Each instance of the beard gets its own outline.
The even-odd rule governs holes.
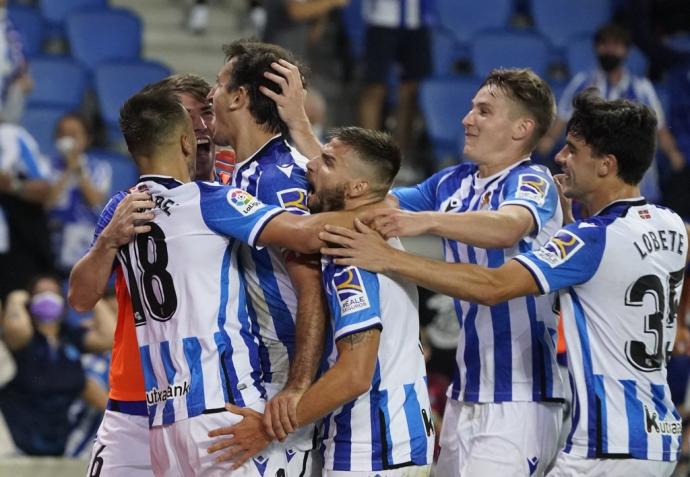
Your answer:
[[[318,192],[312,192],[308,199],[308,206],[311,213],[315,213],[344,210],[345,201],[345,185],[340,185],[328,190],[322,190]]]

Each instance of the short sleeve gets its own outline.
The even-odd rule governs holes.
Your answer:
[[[110,222],[120,202],[127,196],[127,192],[121,191],[116,194],[107,202],[100,215],[96,223],[93,240],[91,246],[94,244],[104,229]]]
[[[209,183],[197,182],[200,192],[200,204],[203,219],[207,226],[217,234],[238,239],[252,246],[255,245],[263,229],[270,220],[285,210],[281,208],[263,203],[247,192],[236,188]]]
[[[499,207],[510,205],[519,205],[528,209],[535,220],[535,229],[532,235],[536,236],[546,222],[554,216],[559,205],[558,193],[552,177],[548,170],[539,166],[532,166],[525,168],[521,168],[510,174],[504,187],[504,198]]]
[[[451,167],[440,171],[418,185],[409,187],[400,187],[392,190],[392,195],[398,199],[401,209],[411,211],[434,211],[437,207],[437,192],[440,182],[446,177],[454,171],[455,167]]]
[[[334,324],[334,337],[336,341],[343,337],[370,329],[383,329],[380,315],[379,288],[379,282],[376,274],[352,266],[344,267],[336,266],[329,284],[331,295]]]
[[[596,273],[602,258],[605,246],[606,236],[606,231],[605,227],[586,221],[578,221],[560,230],[541,248],[515,257],[516,260],[528,269],[544,294],[561,289],[581,284],[589,280]]]

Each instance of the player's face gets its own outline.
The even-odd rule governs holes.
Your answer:
[[[213,142],[219,146],[227,146],[232,145],[231,142],[234,120],[232,116],[231,103],[232,99],[231,94],[228,90],[228,86],[230,82],[232,69],[234,64],[234,59],[224,64],[217,77],[216,83],[210,92],[208,97],[212,104],[215,117],[215,125],[213,133]]]
[[[196,168],[194,177],[200,180],[207,180],[212,179],[215,160],[215,147],[213,143],[213,135],[215,118],[213,112],[213,108],[208,100],[200,101],[192,95],[187,93],[179,94],[180,101],[189,114],[192,121],[197,144],[196,157]]]
[[[191,116],[187,115],[187,119],[183,133],[186,138],[186,155],[185,157],[186,165],[189,175],[190,180],[194,180],[196,175],[196,165],[197,143]]]
[[[586,198],[589,193],[597,187],[597,183],[598,175],[597,171],[601,162],[601,157],[597,157],[592,154],[592,149],[585,141],[570,134],[567,134],[566,143],[562,149],[558,152],[555,158],[556,163],[561,167],[564,177],[561,182],[565,196],[569,198],[580,199]]]
[[[347,157],[350,152],[350,147],[344,144],[337,139],[333,139],[323,146],[321,155],[310,160],[307,166],[307,177],[312,187],[308,197],[308,207],[312,213],[332,211],[344,209],[347,184],[350,177],[350,168]]]
[[[514,106],[501,90],[492,86],[484,86],[477,93],[473,99],[471,108],[462,121],[465,132],[463,154],[477,164],[491,164],[494,157],[498,154],[504,153],[511,143],[512,131],[516,117],[511,116]]]

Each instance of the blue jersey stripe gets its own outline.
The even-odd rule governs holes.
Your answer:
[[[527,312],[529,319],[531,338],[533,390],[532,393],[532,398],[537,401],[546,396],[551,396],[549,386],[551,379],[551,365],[548,358],[548,351],[544,349],[545,329],[544,323],[537,320],[536,313],[535,301],[533,296],[528,296],[524,298],[527,308]],[[545,364],[543,357],[547,358]]]
[[[251,373],[252,383],[263,399],[266,399],[266,392],[262,382],[261,363],[259,355],[258,341],[255,335],[252,331],[252,324],[247,311],[247,295],[244,281],[239,279],[239,300],[238,319],[242,326],[240,333],[247,348],[249,360],[252,369]]]
[[[592,388],[593,382],[593,370],[592,359],[587,328],[586,320],[583,308],[575,291],[571,287],[569,291],[573,304],[574,317],[578,331],[578,335],[583,358],[584,376],[587,393],[587,406],[588,450],[588,458],[594,458],[596,454],[597,419],[596,396]]]
[[[268,350],[261,336],[261,328],[251,299],[246,300],[247,312],[248,312],[252,326],[252,330],[258,341],[258,350],[259,360],[263,376],[263,381],[266,383],[272,383],[272,371],[271,362]]]
[[[384,470],[382,450],[382,441],[380,419],[379,415],[380,397],[380,392],[379,388],[381,379],[380,370],[380,364],[377,358],[375,370],[372,383],[372,388],[369,394],[370,404],[371,441],[372,443],[372,471]]]
[[[630,452],[633,457],[647,459],[647,435],[644,426],[645,421],[644,416],[643,404],[637,397],[637,390],[636,382],[632,380],[619,380],[624,389],[626,412],[628,417],[628,443]]]
[[[392,439],[390,427],[391,420],[388,408],[388,391],[382,389],[379,394],[380,398],[379,410],[382,415],[381,418],[383,421],[385,432],[385,443],[386,454],[385,467],[387,468],[394,464]]]
[[[351,411],[354,406],[355,401],[352,401],[343,407],[340,413],[334,417],[334,422],[336,428],[334,438],[335,445],[334,458],[334,470],[349,471],[351,467],[351,437],[352,433],[351,424]]]
[[[466,345],[465,346],[464,358],[467,369],[466,382],[464,396],[464,400],[475,401],[479,398],[481,367],[481,362],[479,350],[479,339],[475,323],[478,310],[477,304],[472,303],[469,307],[467,315],[464,325]],[[468,256],[470,263],[476,263],[476,257],[473,247],[468,246]]]
[[[652,399],[660,421],[665,419],[668,413],[668,409],[664,403],[665,391],[665,385],[651,384]],[[663,433],[662,438],[662,452],[664,461],[671,461],[671,450],[672,436]]]
[[[599,408],[599,420],[600,418],[598,433],[599,431],[600,445],[596,446],[599,451],[608,454],[608,428],[607,409],[606,394],[603,376],[601,375],[594,375],[594,386]]]
[[[218,325],[224,344],[224,350],[221,354],[222,366],[225,376],[225,385],[231,395],[231,402],[242,407],[245,405],[240,392],[238,390],[238,378],[232,360],[234,349],[231,341],[225,329],[227,309],[229,297],[229,273],[232,266],[231,260],[234,241],[231,241],[225,252],[221,263],[220,284],[220,297],[218,321]]]
[[[146,389],[149,390],[154,388],[158,388],[158,386],[153,369],[149,345],[140,347],[140,354]],[[156,403],[148,403],[147,401],[148,407],[149,425],[151,426],[154,420],[157,407]]]
[[[26,168],[26,172],[29,179],[43,179],[43,175],[40,170],[36,162],[36,158],[24,140],[18,137],[19,150],[21,159],[24,164]]]
[[[176,373],[176,370],[170,354],[169,344],[168,340],[160,343],[160,347],[161,361],[163,365],[168,383],[169,386],[173,387]],[[163,424],[169,424],[175,421],[175,411],[172,399],[168,399],[165,404],[164,407],[162,419]]]
[[[216,344],[218,356],[218,360],[221,364],[221,368],[220,377],[225,402],[230,402],[229,388],[225,373],[225,362],[224,358],[226,351],[226,342],[225,335],[221,332],[215,332],[214,335],[214,340]]]
[[[494,383],[494,398],[496,402],[512,400],[512,342],[511,333],[510,312],[508,302],[503,302],[490,307],[494,340],[494,365],[495,369],[494,374],[495,378]],[[489,249],[487,253],[488,264],[489,268],[497,268],[504,264],[505,260],[503,250]]]
[[[183,338],[183,348],[186,361],[190,371],[191,380],[190,387],[190,391],[187,396],[188,415],[193,415],[194,403],[205,403],[204,392],[203,370],[201,363],[201,355],[202,349],[198,338],[194,337]]]
[[[421,410],[414,384],[404,384],[405,394],[404,410],[410,435],[411,455],[412,462],[416,465],[424,465],[428,464],[426,455],[427,453],[427,438],[424,424],[422,420]]]
[[[572,448],[572,440],[574,435],[578,428],[580,419],[581,409],[579,398],[579,393],[576,392],[573,374],[568,369],[568,376],[570,389],[572,390],[572,407],[571,428],[566,440],[566,443],[564,447],[564,452],[569,453]]]

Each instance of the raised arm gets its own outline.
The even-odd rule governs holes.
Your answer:
[[[15,351],[21,349],[26,346],[31,339],[34,332],[27,306],[29,302],[30,297],[28,292],[24,290],[15,290],[9,294],[6,300],[3,318],[1,323],[2,325],[3,339],[11,351]]]

